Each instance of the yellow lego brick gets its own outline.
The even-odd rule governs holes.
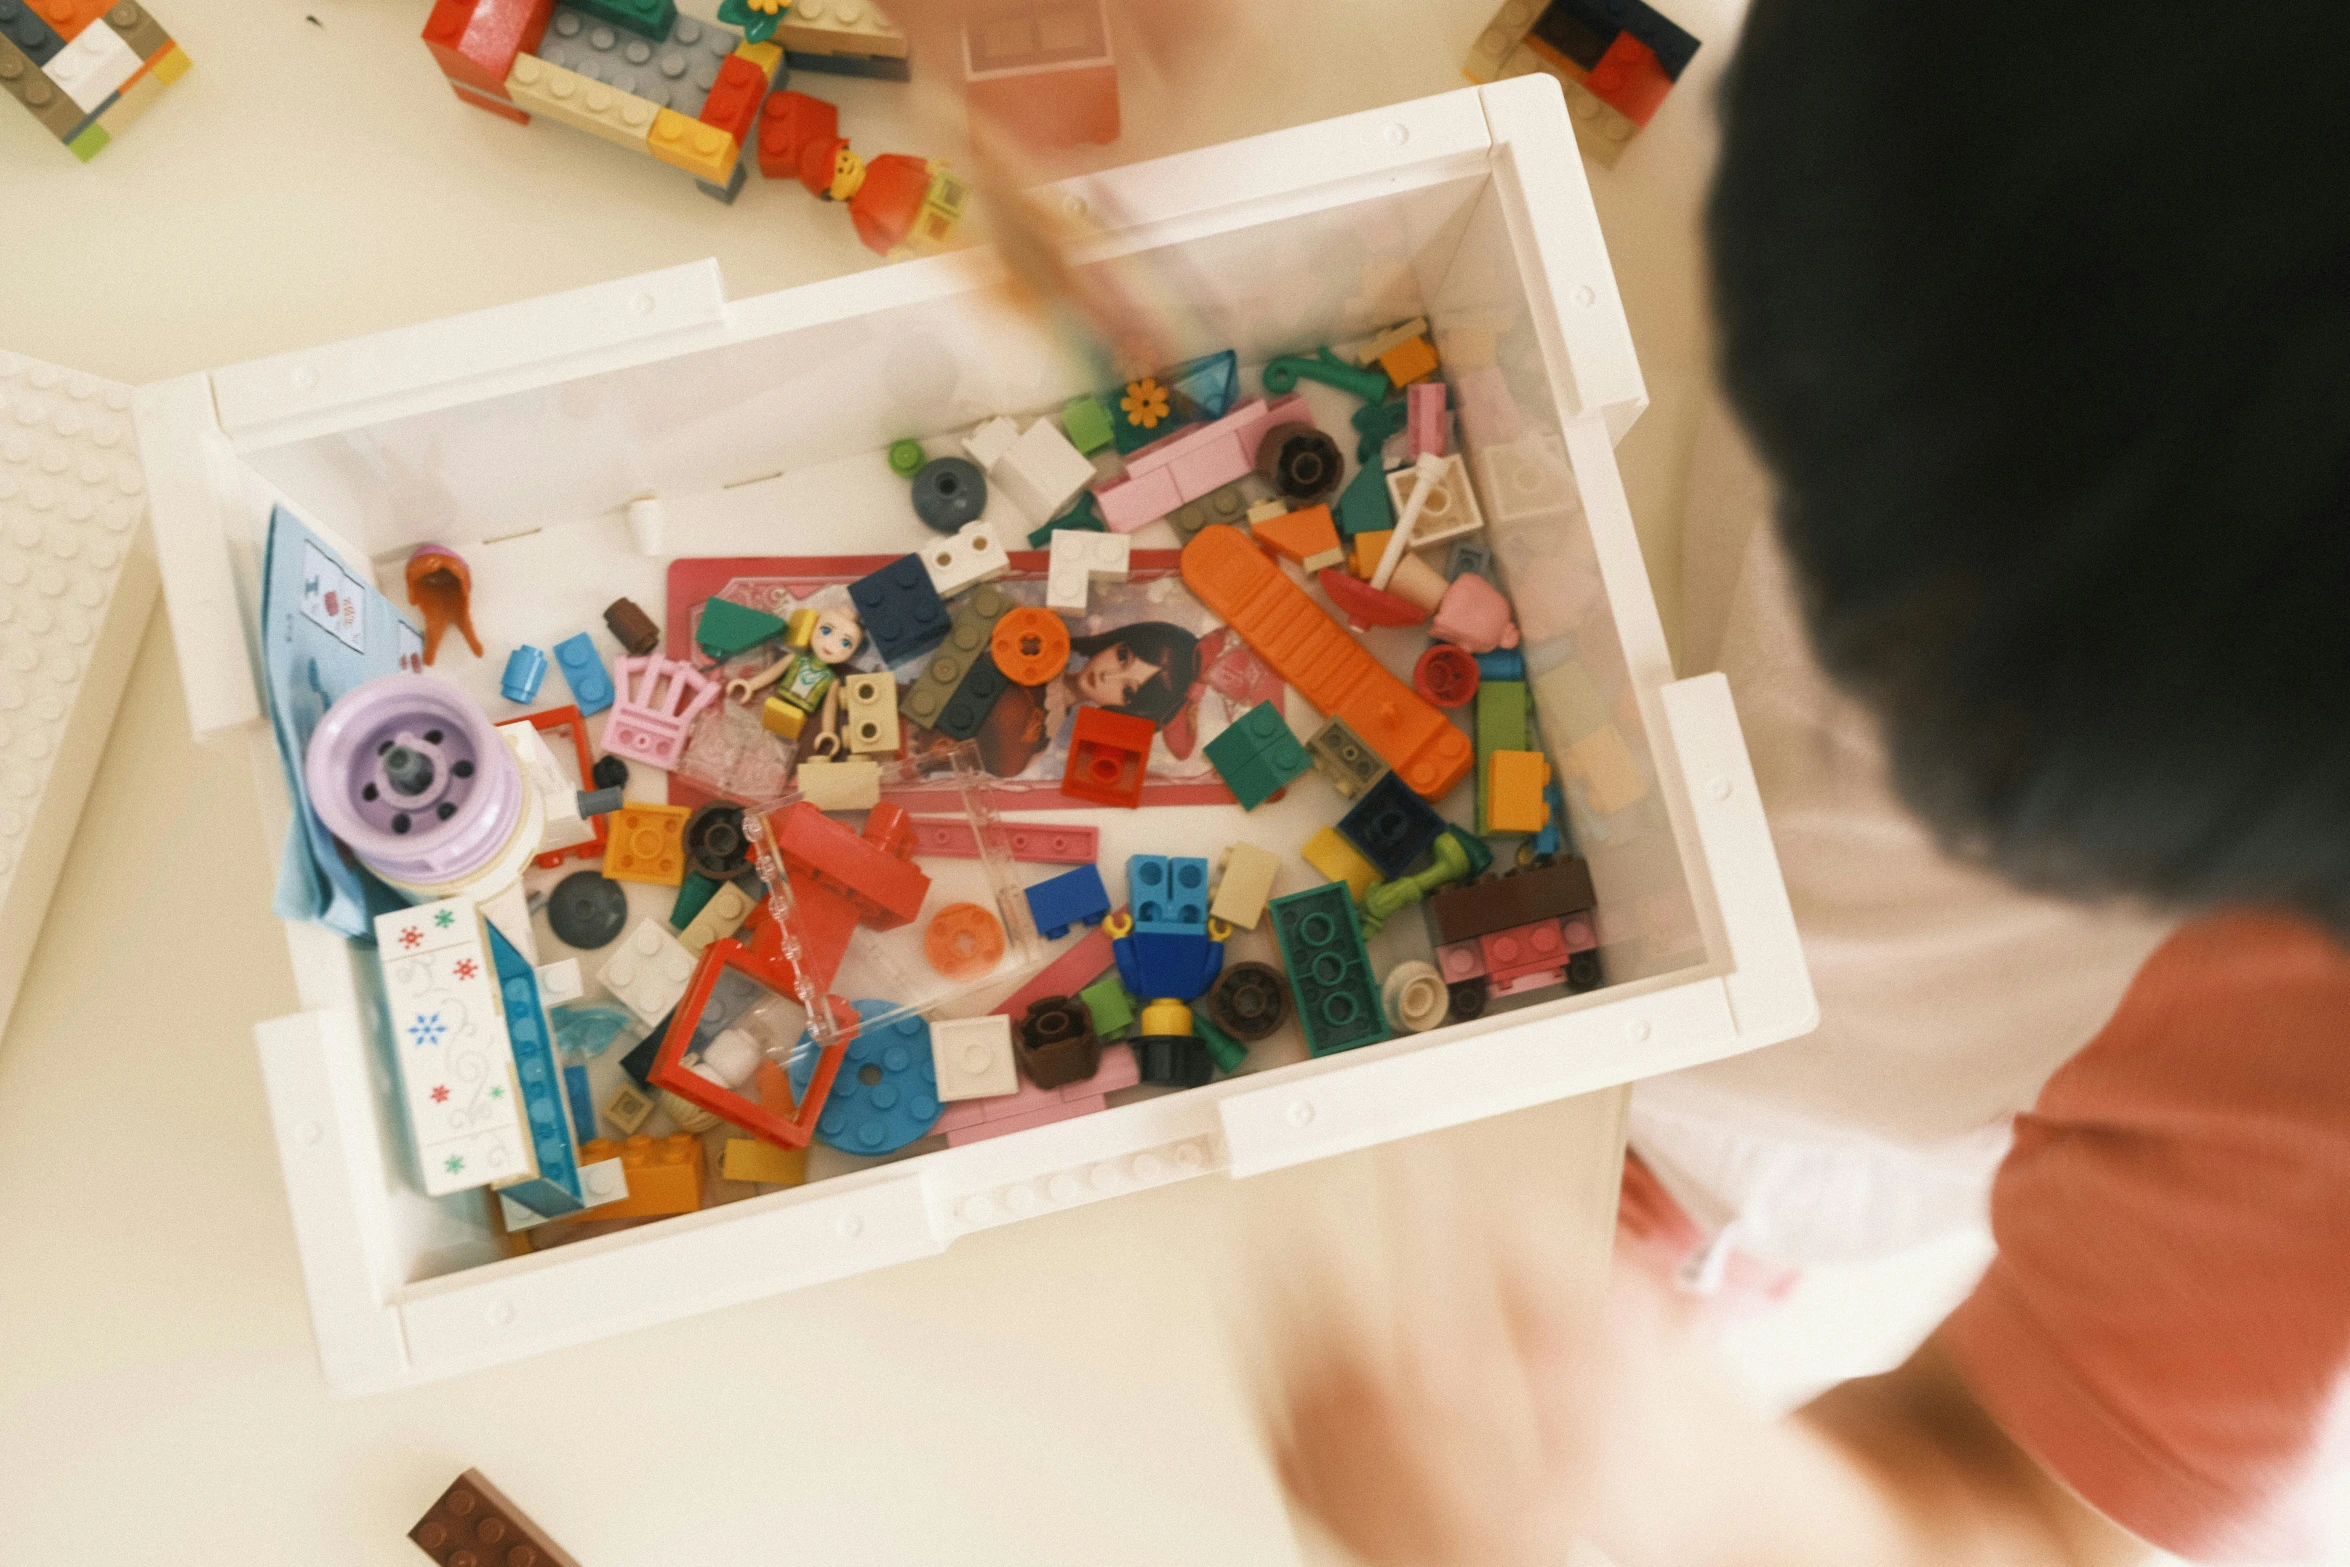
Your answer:
[[[1378,870],[1333,827],[1323,827],[1302,848],[1301,857],[1330,880],[1346,882],[1355,901],[1360,902],[1371,885],[1380,879]]]
[[[149,71],[166,86],[175,82],[188,71],[192,61],[175,41],[160,54],[149,61]]]
[[[661,109],[655,117],[647,146],[653,157],[716,185],[727,185],[741,149],[726,131],[666,109]]]
[[[1552,776],[1548,760],[1540,751],[1498,750],[1489,753],[1486,805],[1488,831],[1499,833],[1538,833],[1547,824],[1549,812],[1543,793]]]
[[[1638,801],[1647,793],[1648,783],[1619,729],[1611,723],[1570,746],[1563,760],[1568,776],[1582,780],[1592,810],[1609,815]]]
[[[1349,572],[1367,582],[1375,575],[1378,564],[1392,535],[1393,529],[1360,533],[1352,537],[1351,543],[1352,551],[1347,563]]]
[[[909,52],[907,37],[868,0],[795,0],[774,35],[774,40],[791,52],[829,55],[841,54],[906,58]]]
[[[686,867],[682,833],[691,812],[687,807],[628,802],[610,816],[603,874],[609,879],[675,887],[681,884]]]
[[[649,152],[648,140],[657,116],[665,111],[644,99],[527,54],[518,56],[504,85],[516,108],[542,115],[637,152]]]
[[[771,697],[766,700],[762,712],[762,727],[768,732],[783,738],[796,740],[804,728],[808,715],[805,710],[780,698]]]
[[[735,57],[744,59],[761,70],[772,85],[781,69],[785,53],[781,46],[772,41],[754,44],[746,43],[739,46],[734,50]]]
[[[806,1181],[807,1155],[806,1149],[787,1149],[754,1139],[728,1139],[724,1147],[722,1173],[723,1179],[757,1184],[798,1186]]]

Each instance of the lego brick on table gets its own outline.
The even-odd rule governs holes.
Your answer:
[[[446,1567],[579,1567],[577,1560],[553,1541],[534,1521],[486,1480],[478,1470],[469,1469],[450,1485],[409,1532],[409,1538],[430,1558]]]
[[[1241,929],[1255,929],[1278,875],[1279,857],[1255,844],[1236,843],[1224,855],[1209,916]]]
[[[1147,719],[1088,706],[1079,707],[1072,731],[1071,747],[1062,785],[1063,794],[1092,803],[1134,809],[1140,806],[1155,728]]]
[[[1414,460],[1423,455],[1446,456],[1448,448],[1446,388],[1439,382],[1422,382],[1412,386],[1407,393],[1409,454]]]
[[[56,35],[69,43],[86,28],[109,11],[116,0],[32,0],[32,8]]]
[[[1181,541],[1187,541],[1202,528],[1217,523],[1236,525],[1246,521],[1250,508],[1250,502],[1243,483],[1236,482],[1219,487],[1198,498],[1186,501],[1167,514],[1166,521]]]
[[[1446,887],[1431,893],[1425,905],[1432,933],[1439,944],[1470,940],[1541,919],[1573,915],[1593,908],[1594,896],[1587,866],[1580,859],[1563,859],[1462,886]]]
[[[1353,898],[1360,900],[1380,878],[1378,870],[1334,827],[1327,826],[1318,830],[1301,848],[1300,853],[1307,863],[1332,881],[1346,884]]]
[[[698,1211],[705,1201],[707,1173],[701,1139],[682,1133],[657,1139],[638,1132],[617,1145],[606,1139],[592,1139],[580,1148],[581,1159],[590,1163],[619,1158],[626,1176],[628,1196],[619,1202],[609,1203],[553,1221],[560,1225],[617,1218],[658,1217]]]
[[[142,67],[143,60],[118,33],[102,17],[91,21],[40,68],[50,81],[88,115],[97,113]]]
[[[135,0],[115,0],[105,13],[105,20],[140,59],[152,65],[160,53],[173,46],[174,40],[153,14]]]
[[[1106,1043],[1123,1039],[1132,1032],[1136,1019],[1133,1003],[1119,975],[1114,970],[1079,990],[1075,999],[1084,1006],[1097,1036]]]
[[[727,133],[740,146],[749,146],[770,81],[769,75],[751,60],[732,54],[724,62],[697,118]]]
[[[48,79],[31,59],[5,36],[0,36],[0,85],[62,142],[69,142],[85,118],[80,108]]]
[[[576,957],[564,959],[537,968],[537,979],[543,1001],[550,1008],[582,999],[584,993],[584,984]]]
[[[1115,961],[1114,944],[1109,934],[1098,925],[999,1004],[993,1011],[1018,1019],[1034,1001],[1058,995],[1073,994],[1113,968]]]
[[[1527,690],[1524,682],[1482,679],[1475,697],[1475,748],[1479,760],[1476,770],[1476,831],[1487,831],[1487,759],[1498,750],[1528,751]]]
[[[611,706],[614,694],[610,679],[590,634],[581,632],[556,644],[553,650],[556,665],[573,695],[579,713],[584,717],[602,712]]]
[[[772,37],[791,55],[870,57],[885,60],[905,60],[909,54],[908,39],[870,0],[793,0]]]
[[[1142,854],[1129,856],[1127,866],[1129,901],[1135,929],[1158,927],[1205,930],[1208,893],[1208,865],[1203,858]]]
[[[678,16],[675,0],[571,0],[572,8],[657,43],[666,39]]]
[[[518,56],[506,82],[506,97],[526,112],[542,115],[638,153],[649,153],[649,138],[655,117],[663,111],[651,102],[569,71],[528,54]]]
[[[1011,689],[1012,683],[998,667],[991,653],[983,652],[972,664],[930,727],[936,732],[955,740],[969,740],[975,737],[998,701]]]
[[[1122,535],[1063,529],[1051,533],[1046,605],[1051,609],[1083,612],[1087,606],[1092,581],[1124,581],[1130,573],[1131,540]]]
[[[902,716],[926,727],[937,728],[950,703],[974,668],[987,659],[994,624],[1013,608],[1011,598],[996,588],[982,586],[956,608],[949,633],[939,642],[899,704]]]
[[[535,1169],[484,926],[472,901],[454,898],[381,915],[375,921],[377,951],[410,1127],[427,1194],[437,1196],[528,1175]]]
[[[1319,1056],[1376,1042],[1389,1036],[1352,897],[1335,883],[1274,899],[1269,909],[1301,1023],[1313,1055]]]
[[[807,801],[824,811],[852,811],[869,809],[880,802],[881,794],[881,771],[878,763],[868,760],[821,761],[805,760],[800,763],[795,773],[796,784]]]
[[[1278,424],[1310,423],[1311,415],[1302,397],[1290,396],[1269,404],[1260,398],[1242,404],[1215,421],[1183,428],[1129,454],[1122,476],[1094,486],[1093,493],[1107,528],[1112,532],[1129,533],[1168,514],[1184,503],[1254,472],[1259,444],[1266,430]]]
[[[500,1184],[501,1195],[547,1218],[586,1207],[566,1089],[533,968],[492,925],[487,936],[522,1099],[535,1174],[532,1178]]]
[[[1017,1092],[1019,1079],[1013,1052],[1011,1019],[997,1013],[973,1018],[933,1020],[931,1024],[931,1047],[939,1099],[946,1102],[1003,1096]]]
[[[658,920],[645,917],[616,948],[599,973],[599,981],[609,993],[648,1027],[658,1024],[682,999],[695,971],[696,960]]]
[[[1539,752],[1498,750],[1491,753],[1487,762],[1486,814],[1489,832],[1530,834],[1539,832],[1549,819],[1544,792],[1552,777],[1548,758]]]
[[[919,556],[907,554],[852,584],[849,591],[864,627],[879,656],[893,665],[925,652],[945,639],[950,627],[949,616]]]
[[[1342,797],[1352,799],[1376,782],[1387,770],[1386,765],[1341,719],[1331,718],[1306,742],[1313,767],[1327,778]]]
[[[733,935],[756,906],[754,897],[738,884],[730,882],[719,887],[679,934],[678,943],[689,953],[697,957],[714,941]]]
[[[1002,575],[1010,566],[999,531],[985,521],[976,521],[926,547],[919,555],[936,594],[942,601],[978,584]]]
[[[1098,854],[1098,828],[1055,824],[1027,824],[999,821],[992,832],[993,839],[1014,862],[1092,865]],[[978,834],[969,821],[958,817],[911,817],[919,856],[973,859],[981,857]]]
[[[518,56],[537,49],[554,9],[553,0],[436,0],[421,35],[448,80],[492,99],[508,100],[506,83]]]
[[[807,1150],[782,1148],[757,1138],[729,1138],[724,1145],[721,1173],[725,1180],[764,1185],[798,1186],[806,1181]]]
[[[841,687],[844,712],[842,734],[848,751],[865,755],[888,755],[897,752],[900,742],[896,681],[883,673],[845,676]]]
[[[1245,810],[1253,810],[1314,766],[1306,747],[1297,740],[1280,711],[1268,699],[1240,716],[1203,746],[1206,757]]]
[[[1136,1086],[1141,1079],[1131,1050],[1119,1044],[1102,1047],[1097,1068],[1090,1076],[1046,1088],[1026,1080],[1010,1095],[962,1101],[948,1106],[934,1127],[953,1146],[1070,1118],[1104,1108],[1109,1093]]]
[[[642,609],[626,597],[614,600],[603,612],[603,618],[609,632],[628,654],[639,657],[650,655],[658,649],[661,639],[660,629]]]
[[[608,879],[674,887],[679,885],[685,873],[686,862],[682,836],[691,811],[687,808],[632,801],[610,816],[603,873]]]
[[[872,839],[827,816],[807,801],[798,801],[767,819],[776,853],[790,876],[830,889],[853,905],[875,928],[890,929],[916,918],[930,887],[930,879],[916,867]],[[884,827],[885,811],[868,816],[867,834]],[[910,854],[911,834],[905,841]]]
[[[614,665],[616,696],[602,735],[605,751],[665,769],[675,768],[693,719],[718,699],[721,687],[686,664],[655,656],[620,658]]]
[[[39,66],[63,47],[64,40],[32,7],[28,0],[0,0],[0,50],[13,47],[35,66]]]
[[[1092,864],[1085,864],[1024,889],[1032,919],[1040,934],[1047,939],[1056,939],[1078,924],[1096,924],[1108,915],[1112,906],[1098,870]],[[1110,960],[1105,956],[1104,967]]]
[[[1375,782],[1338,822],[1338,830],[1378,869],[1383,878],[1406,875],[1444,830],[1445,820],[1390,772]]]
[[[1444,472],[1420,512],[1410,545],[1417,550],[1483,531],[1484,520],[1461,458],[1455,454],[1440,457]],[[1420,484],[1416,468],[1403,468],[1386,476],[1391,502],[1399,515],[1408,504]]]
[[[740,153],[740,145],[727,132],[665,108],[657,112],[648,140],[648,149],[655,158],[692,174],[698,179],[723,187],[730,185]]]
[[[699,116],[723,64],[741,42],[738,33],[693,17],[676,16],[664,41],[648,40],[568,6],[558,5],[537,47],[530,52],[549,62],[686,116]]]
[[[1445,716],[1385,668],[1236,529],[1206,528],[1181,554],[1185,585],[1255,648],[1264,661],[1324,713],[1341,720],[1424,798],[1441,798],[1471,770],[1475,746]]]
[[[1115,437],[1111,415],[1099,399],[1089,395],[1080,395],[1065,404],[1061,417],[1064,433],[1080,453],[1090,456],[1111,445]]]
[[[990,485],[1005,496],[1032,526],[1043,524],[1061,511],[1097,477],[1093,465],[1050,419],[1036,419],[1023,432],[1008,418],[988,420],[966,442],[966,450],[984,471]]]

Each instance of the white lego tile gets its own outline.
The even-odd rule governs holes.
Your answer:
[[[102,18],[93,20],[41,67],[52,83],[87,114],[96,113],[141,68],[143,61],[130,44]]]
[[[378,916],[375,929],[396,1055],[410,1126],[427,1193],[438,1196],[529,1175],[535,1172],[509,1039],[481,919],[473,902],[459,897]]]
[[[1422,507],[1409,547],[1419,549],[1482,531],[1485,525],[1479,505],[1458,453],[1439,458],[1445,469],[1439,484]],[[1386,475],[1395,514],[1400,518],[1419,484],[1416,468],[1407,468]]]
[[[542,1002],[550,1008],[583,999],[584,981],[576,958],[566,958],[557,962],[539,967],[537,973]]]
[[[1065,509],[1097,476],[1092,462],[1077,450],[1058,426],[1048,419],[1037,419],[1025,430],[990,470],[990,482],[1033,524],[1040,526]]]
[[[1080,612],[1086,609],[1091,582],[1095,580],[1126,580],[1130,571],[1131,539],[1125,535],[1061,529],[1051,533],[1051,556],[1048,572],[1046,604],[1053,609]]]
[[[1003,574],[1008,568],[1008,558],[1001,534],[997,528],[983,520],[969,525],[953,536],[937,540],[922,552],[922,559],[936,592],[942,599]]]
[[[930,1026],[934,1067],[939,1099],[943,1102],[994,1097],[1018,1092],[1019,1084],[1012,1046],[1011,1019],[999,1013],[980,1017],[932,1021]]]
[[[647,916],[618,945],[598,976],[605,988],[648,1027],[658,1023],[682,998],[698,962],[659,921]]]

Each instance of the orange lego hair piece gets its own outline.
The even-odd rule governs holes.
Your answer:
[[[1190,591],[1239,633],[1271,667],[1325,714],[1341,719],[1417,793],[1430,800],[1441,798],[1468,774],[1476,753],[1470,738],[1381,664],[1241,533],[1225,524],[1204,528],[1181,553],[1182,576]]]
[[[998,669],[1016,685],[1042,686],[1064,672],[1072,647],[1067,623],[1051,610],[1022,605],[1007,612],[997,622],[991,636],[991,652]]]
[[[1344,558],[1341,542],[1328,505],[1317,505],[1252,523],[1250,532],[1258,544],[1312,572],[1339,565]]]
[[[423,660],[428,666],[434,662],[442,635],[453,624],[477,658],[484,650],[470,620],[470,570],[461,557],[438,546],[426,545],[413,552],[404,570],[409,602],[422,613],[425,622]]]
[[[956,981],[975,980],[991,973],[1005,952],[1005,934],[995,916],[977,903],[961,902],[943,907],[932,919],[924,934],[924,953],[931,967],[943,977]]]

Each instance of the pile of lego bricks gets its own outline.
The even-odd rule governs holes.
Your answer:
[[[187,55],[137,0],[0,0],[0,84],[85,164],[144,113],[190,67]]]
[[[1698,40],[1642,0],[1509,0],[1479,36],[1464,64],[1464,74],[1478,84],[1539,71],[1560,81],[1577,125],[1581,150],[1610,167],[1639,130],[1648,125],[1697,52]]]

